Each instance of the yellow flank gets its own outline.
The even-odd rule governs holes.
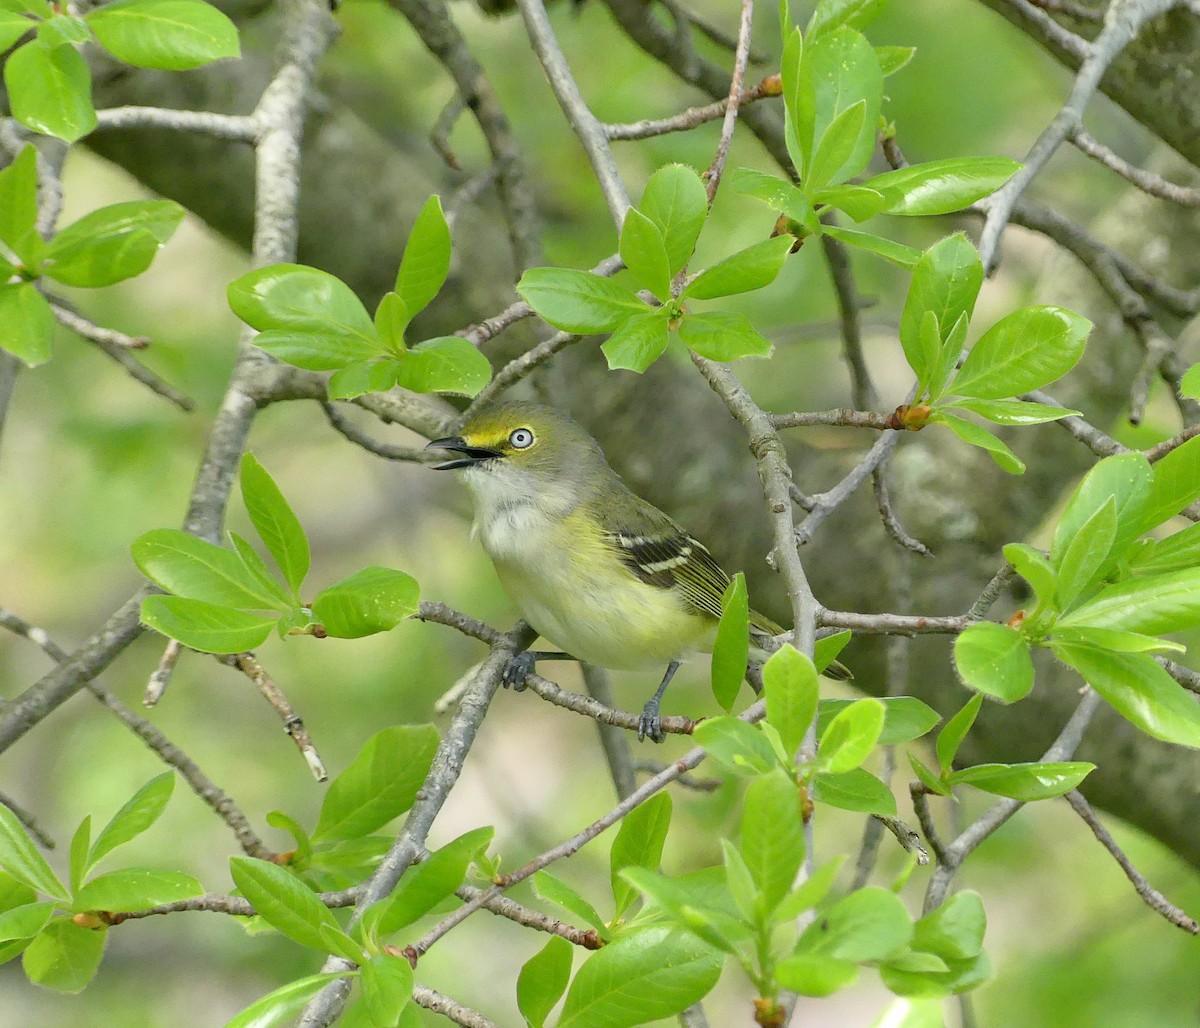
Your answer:
[[[698,650],[711,650],[716,620],[693,609],[674,588],[663,588],[643,583],[615,557],[604,538],[600,525],[581,507],[559,517],[547,516],[535,507],[522,505],[477,523],[476,529],[495,564],[501,582],[522,615],[547,640],[580,660],[609,669],[636,669],[664,665]]]

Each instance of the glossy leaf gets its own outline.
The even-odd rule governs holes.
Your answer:
[[[589,956],[577,973],[566,996],[558,1028],[592,1028],[603,1024],[607,1028],[628,1028],[679,1013],[704,997],[718,980],[724,956],[688,932],[657,926],[625,935]]]
[[[818,773],[813,780],[813,796],[817,801],[842,809],[866,813],[876,813],[897,816],[897,808],[894,796],[885,783],[864,769],[860,767],[847,772],[834,774]]]
[[[1055,624],[1052,638],[1057,642],[1122,652],[1162,654],[1186,652],[1186,647],[1179,643],[1149,635],[1115,629],[1086,627],[1061,627]]]
[[[766,773],[778,765],[776,754],[767,739],[755,728],[735,717],[725,716],[702,721],[695,728],[694,737],[723,768],[742,775],[757,775]]]
[[[709,299],[751,291],[764,287],[774,281],[783,267],[794,240],[786,235],[764,240],[731,255],[701,272],[683,291],[683,296],[695,299]]]
[[[1054,598],[1057,583],[1055,570],[1046,557],[1039,551],[1025,544],[1007,544],[1003,549],[1004,557],[1014,570],[1024,578],[1034,590],[1039,608],[1051,604]]]
[[[940,411],[929,421],[946,425],[961,439],[970,445],[983,449],[1002,470],[1011,474],[1023,474],[1026,465],[1004,442],[982,427],[958,417]]]
[[[308,948],[325,951],[326,945],[319,933],[319,926],[324,925],[335,931],[341,931],[332,914],[311,889],[290,872],[270,862],[247,857],[237,856],[230,859],[230,870],[236,886],[264,920],[283,935]]]
[[[1141,526],[1143,531],[1156,527],[1175,515],[1200,497],[1200,437],[1193,437],[1170,451],[1152,465],[1153,484],[1141,518]]]
[[[410,319],[427,306],[439,292],[449,273],[452,250],[450,232],[442,210],[440,198],[434,195],[427,200],[418,214],[408,238],[396,278],[395,292],[404,303],[406,319]]]
[[[1064,628],[1081,626],[1117,629],[1151,635],[1180,631],[1200,624],[1200,567],[1185,570],[1127,580],[1106,587],[1095,596],[1060,619],[1057,625]]]
[[[241,461],[240,478],[243,501],[253,525],[283,573],[294,594],[297,594],[310,567],[310,554],[308,540],[298,519],[274,480],[251,453],[245,453]]]
[[[253,609],[280,609],[277,596],[267,590],[236,553],[185,532],[173,529],[157,529],[143,534],[131,544],[131,550],[135,563],[145,576],[164,589],[177,596],[225,607]]]
[[[931,794],[947,796],[952,794],[948,785],[921,762],[912,752],[908,750],[907,755],[911,766],[919,781]]]
[[[797,753],[805,735],[817,712],[819,688],[815,666],[809,658],[790,645],[785,645],[770,657],[762,668],[763,690],[766,703],[766,721],[778,731],[785,751],[791,758]]]
[[[662,233],[652,220],[635,208],[630,208],[626,213],[620,235],[619,252],[622,260],[640,285],[662,301],[669,300],[671,292],[671,271]]]
[[[296,601],[280,583],[268,567],[263,559],[244,538],[231,531],[229,537],[236,553],[243,566],[258,584],[265,594],[274,598],[274,606],[281,610],[292,608]]]
[[[809,877],[795,887],[775,910],[774,916],[775,922],[781,924],[791,922],[803,912],[822,903],[832,888],[839,870],[845,860],[845,856],[839,856],[821,866]]]
[[[428,772],[439,741],[438,733],[432,725],[398,725],[383,730],[370,738],[349,766],[329,785],[313,837],[313,842],[357,839],[370,834],[409,809]]]
[[[564,939],[552,935],[544,947],[523,965],[517,979],[517,1007],[529,1028],[544,1028],[546,1019],[565,991],[568,984],[573,959],[574,947]]]
[[[674,275],[689,261],[707,215],[707,194],[703,183],[692,168],[679,164],[671,164],[658,169],[648,181],[638,208],[659,230],[667,253],[670,273]]]
[[[105,286],[139,275],[148,268],[159,250],[172,237],[184,215],[183,207],[171,201],[131,201],[107,206],[85,215],[57,234],[46,247],[44,274],[66,285],[85,287]]]
[[[329,400],[351,399],[368,392],[383,392],[395,386],[400,367],[395,359],[378,359],[358,361],[339,367],[330,377],[328,384],[328,396]]]
[[[1008,315],[987,330],[970,351],[961,369],[948,388],[954,393],[971,398],[997,399],[1039,389],[1062,376],[1076,364],[1082,355],[1092,323],[1074,312],[1062,307],[1045,306],[1023,308]]]
[[[940,719],[938,713],[922,701],[914,697],[903,696],[899,697],[882,697],[879,701],[884,705],[885,715],[883,728],[877,745],[891,745],[911,741],[924,735],[936,725]],[[823,735],[833,717],[856,701],[839,699],[822,699],[818,706],[818,736]]]
[[[68,919],[57,919],[49,923],[30,943],[23,953],[23,969],[31,982],[60,992],[77,993],[85,988],[95,975],[102,957],[107,935],[105,931],[95,931],[75,925]]]
[[[820,770],[832,774],[841,774],[859,767],[875,747],[883,728],[885,713],[883,704],[873,698],[865,698],[853,702],[834,716],[821,737],[817,755],[817,765]]]
[[[0,942],[29,939],[38,934],[48,923],[56,908],[56,904],[52,902],[35,902],[9,908],[0,913]]]
[[[813,39],[840,26],[845,25],[861,31],[870,25],[886,8],[888,0],[819,0],[811,16],[805,31],[806,38]]]
[[[86,19],[101,45],[121,61],[140,67],[168,70],[184,70],[199,67],[219,59],[238,57],[240,52],[237,29],[227,16],[210,4],[192,0],[115,0],[88,12]]]
[[[604,920],[592,904],[575,889],[564,881],[551,873],[543,870],[536,873],[533,879],[534,890],[538,896],[556,904],[574,915],[580,921],[604,933],[607,931]]]
[[[141,620],[147,626],[197,651],[214,653],[239,653],[255,649],[267,638],[275,624],[274,619],[186,597],[153,595],[142,601]]]
[[[888,213],[896,215],[925,216],[946,214],[963,209],[995,191],[1021,167],[1020,163],[1005,157],[965,157],[932,161],[909,166],[884,173],[868,180],[866,185],[884,194]]]
[[[729,186],[736,192],[759,200],[775,211],[787,215],[801,225],[808,225],[814,218],[812,204],[802,190],[783,179],[746,168],[737,168],[729,175]]]
[[[560,329],[578,334],[614,331],[630,314],[646,313],[647,307],[630,289],[609,279],[572,269],[541,267],[526,270],[517,286],[517,291],[543,320]]]
[[[8,166],[0,170],[0,239],[23,261],[28,264],[40,248],[40,236],[36,243],[32,237],[36,235],[37,203],[37,149],[31,144],[26,144]],[[4,12],[0,12],[0,44],[3,44]],[[28,28],[32,23],[23,17],[9,15]],[[0,46],[1,51],[8,46]]]
[[[1200,708],[1189,694],[1149,655],[1136,653],[1121,653],[1057,643],[1051,645],[1056,656],[1076,669],[1089,684],[1123,716],[1151,736],[1181,745],[1200,748]]]
[[[954,645],[954,659],[957,670],[964,683],[975,690],[1008,703],[1015,702],[1028,694],[1034,683],[1034,671],[1028,642],[1020,632],[1008,626],[989,622],[980,622],[971,625],[956,637]]]
[[[32,283],[19,282],[0,285],[0,347],[14,355],[29,367],[36,367],[49,359],[51,342],[56,326],[56,319],[47,301]]]
[[[6,806],[0,802],[0,867],[14,878],[40,893],[58,900],[65,900],[68,894],[16,815]]]
[[[1200,564],[1200,524],[1193,524],[1184,529],[1158,541],[1152,546],[1140,551],[1136,551],[1130,558],[1130,564],[1134,574],[1152,574],[1180,570]]]
[[[820,954],[856,963],[884,959],[908,945],[913,935],[913,925],[902,902],[889,890],[866,886],[851,893],[828,908],[803,932],[797,945],[796,954]]]
[[[763,899],[767,910],[774,909],[792,887],[805,854],[804,828],[797,785],[785,771],[779,768],[752,781],[747,790],[744,801],[739,850]]]
[[[202,883],[193,877],[176,871],[144,868],[125,868],[97,876],[83,886],[73,898],[73,908],[78,911],[128,912],[180,901],[202,895],[205,891]]]
[[[937,320],[938,336],[945,340],[961,315],[970,318],[983,280],[983,270],[977,250],[963,234],[959,233],[944,239],[930,247],[917,262],[900,320],[900,339],[906,358],[915,371],[922,365],[920,334],[922,320],[927,312],[932,312]]]
[[[862,166],[849,163],[853,160],[863,128],[867,105],[865,99],[852,104],[839,112],[830,123],[816,145],[805,181],[805,188],[813,192],[826,186],[840,183],[860,171]]]
[[[636,313],[626,317],[601,347],[610,369],[623,369],[642,373],[662,355],[668,345],[669,329],[667,318],[662,310]]]
[[[1088,774],[1096,768],[1094,764],[1075,761],[1014,764],[983,764],[953,772],[947,779],[951,785],[967,784],[986,792],[1024,802],[1028,802],[1057,797],[1077,787]]]
[[[986,914],[979,894],[968,889],[956,893],[914,924],[913,949],[932,953],[946,960],[970,959],[981,953],[986,929]]]
[[[610,875],[615,905],[615,917],[620,917],[636,898],[634,890],[626,880],[620,876],[623,870],[630,867],[642,867],[652,871],[658,869],[671,820],[672,802],[669,793],[660,792],[633,809],[622,821],[610,853]]]
[[[1040,404],[1016,399],[979,400],[974,399],[953,400],[949,406],[975,413],[989,420],[1002,425],[1021,426],[1045,423],[1069,416],[1080,416],[1081,412],[1073,409]]]
[[[419,586],[412,577],[401,571],[378,567],[368,567],[330,586],[317,595],[312,604],[312,612],[331,636],[338,638],[358,638],[390,630],[402,621],[417,612],[419,601]]]
[[[0,52],[7,51],[25,34],[35,28],[36,22],[16,12],[5,10],[0,10]]]
[[[272,1028],[292,1023],[311,999],[329,983],[348,976],[345,972],[331,972],[312,975],[289,982],[248,1006],[226,1024],[224,1028]]]
[[[856,222],[865,221],[879,213],[883,209],[885,202],[883,195],[870,188],[853,185],[841,185],[822,188],[813,195],[813,202],[842,210]]]
[[[1143,532],[1148,519],[1146,514],[1153,488],[1154,473],[1145,457],[1139,453],[1125,453],[1104,458],[1093,466],[1078,485],[1059,520],[1051,548],[1051,562],[1056,568],[1060,565],[1066,549],[1085,523],[1111,498],[1115,501],[1118,527],[1112,548],[1114,554],[1120,555],[1136,537]]]
[[[975,721],[981,708],[983,700],[983,694],[975,694],[947,723],[939,734],[936,743],[936,753],[939,765],[943,770],[948,771],[951,767],[963,740]]]
[[[474,397],[491,379],[491,365],[485,356],[468,340],[455,336],[428,338],[396,356],[395,384],[418,392],[429,393],[436,392]]]
[[[32,131],[59,137],[70,144],[96,128],[97,120],[92,100],[91,77],[85,60],[73,46],[48,46],[39,39],[21,46],[8,55],[4,68],[4,80],[12,116]]]
[[[833,957],[807,953],[792,956],[780,961],[776,968],[776,978],[781,985],[802,996],[817,997],[828,996],[854,983],[858,976],[859,968],[855,963]]]
[[[1062,555],[1058,571],[1057,597],[1060,606],[1066,610],[1095,583],[1112,549],[1117,529],[1116,499],[1110,497],[1081,527],[1068,544]]]
[[[414,922],[452,895],[463,883],[469,866],[478,852],[487,848],[494,834],[494,829],[489,826],[476,829],[462,835],[429,855],[427,859],[409,868],[402,877],[399,884],[386,901],[377,923],[379,934],[390,934]]]
[[[747,317],[741,314],[729,312],[686,313],[678,326],[679,337],[686,346],[698,354],[711,360],[726,362],[749,356],[770,356],[774,345],[755,330]]]
[[[727,713],[731,711],[745,676],[749,651],[749,613],[747,589],[744,575],[740,572],[733,577],[722,598],[722,613],[718,624],[712,652],[711,681],[714,696],[719,704]]]
[[[873,253],[903,268],[912,269],[918,265],[922,256],[921,251],[886,238],[862,231],[836,226],[825,226],[822,232],[844,243]]]
[[[147,831],[160,817],[173,792],[175,776],[172,770],[152,779],[139,789],[113,816],[96,837],[88,852],[86,865],[88,869],[95,866],[109,852]]]

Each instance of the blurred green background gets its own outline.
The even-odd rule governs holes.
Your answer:
[[[150,528],[177,525],[232,361],[238,325],[224,303],[225,284],[248,266],[245,255],[190,220],[146,275],[120,287],[71,297],[94,320],[154,339],[145,361],[199,403],[187,416],[141,388],[94,348],[61,330],[51,364],[21,375],[0,443],[0,602],[72,649],[139,584],[128,542]],[[1197,945],[1144,908],[1114,864],[1065,805],[1053,802],[1022,811],[971,859],[959,882],[984,894],[996,978],[976,995],[980,1025],[1189,1027],[1200,1020]],[[298,511],[314,547],[314,588],[370,563],[402,568],[417,576],[425,594],[504,628],[514,616],[485,557],[468,539],[469,504],[456,483],[419,467],[387,464],[344,442],[313,403],[278,405],[260,416],[249,443]],[[897,2],[870,33],[874,43],[918,46],[916,61],[889,81],[887,111],[911,160],[997,152],[1020,157],[1063,100],[1069,78],[1020,34],[971,0]],[[213,914],[181,914],[115,928],[96,982],[76,998],[29,987],[16,961],[0,968],[0,1024],[18,1026],[215,1026],[271,988],[316,969],[318,961],[286,940],[247,936],[234,920]],[[431,841],[435,846],[480,823],[498,825],[495,849],[511,869],[608,809],[613,793],[591,723],[526,695],[500,694]],[[333,774],[382,726],[434,719],[433,704],[484,652],[449,629],[411,622],[382,637],[358,641],[270,640],[259,655],[297,706]],[[281,808],[311,827],[323,793],[250,683],[208,658],[187,654],[151,719],[238,801],[271,846],[288,849],[289,839],[263,826],[265,813]],[[549,262],[586,267],[615,249],[614,233],[582,152],[564,125],[516,18],[488,19],[461,3],[455,12],[509,112],[537,182]],[[60,845],[50,859],[61,869],[69,836],[85,813],[102,822],[161,767],[147,749],[82,693],[0,758],[0,788],[30,809]],[[345,31],[324,64],[322,87],[406,146],[420,146],[452,87],[402,19],[380,2],[348,0],[337,15]],[[846,402],[831,292],[820,256],[808,247],[772,288],[743,302],[761,329],[782,343],[775,362],[738,368],[764,404],[801,410]],[[552,18],[584,93],[602,120],[621,121],[665,115],[702,100],[625,41],[602,6],[585,2],[577,12],[560,3]],[[541,939],[480,913],[422,959],[418,977],[507,1025],[518,1025],[512,982]],[[159,824],[119,857],[196,873],[215,892],[227,891],[232,837],[182,786]],[[856,258],[861,291],[880,300],[866,315],[870,358],[886,401],[898,402],[910,384],[895,352],[893,327],[907,280],[895,268]],[[664,867],[677,873],[720,860],[712,824],[734,824],[736,786],[709,795],[679,792]],[[1088,222],[1111,203],[1120,185],[1065,153],[1037,184],[1043,198]],[[620,163],[635,196],[650,171],[669,160],[707,167],[718,131],[715,124],[687,134],[618,146]],[[1010,231],[1005,272],[985,287],[980,310],[995,315],[1032,295],[1053,253],[1043,243]],[[126,176],[78,148],[66,164],[66,221],[104,203],[143,195]],[[726,192],[721,193],[697,255],[699,264],[760,237],[773,216]],[[1160,847],[1115,824],[1117,838],[1156,885],[1184,907],[1200,908],[1196,876]],[[829,1000],[803,1002],[798,1024],[870,1025],[889,999],[866,975],[862,984]],[[102,678],[133,708],[162,652],[162,640],[147,633]],[[0,688],[11,697],[45,673],[48,661],[29,643],[0,633]],[[605,909],[608,836],[556,870]],[[822,810],[817,860],[857,847],[861,818]],[[730,968],[710,1008],[713,1025],[750,1024],[744,984]],[[1149,146],[1128,119],[1101,102],[1091,126],[1135,158]],[[711,714],[704,667],[696,664],[668,697],[668,710]],[[462,119],[451,140],[467,168],[480,168],[485,155],[473,125]],[[950,228],[946,219],[887,226],[905,241],[922,247]],[[653,683],[625,674],[615,680],[622,705],[636,710]],[[738,137],[730,164],[770,168],[753,139]],[[902,854],[885,838],[876,882],[886,884],[903,869]],[[694,8],[732,34],[735,6],[707,0]],[[757,46],[775,55],[773,8],[759,11]],[[667,761],[687,747],[675,739],[638,753]],[[927,876],[918,870],[904,892],[916,910]],[[812,434],[813,445],[846,445],[834,430]],[[247,520],[235,494],[228,525],[241,531]],[[552,671],[567,687],[581,687],[573,668]],[[961,818],[978,814],[980,797],[966,796]],[[404,430],[371,427],[377,437],[405,440]],[[463,325],[496,312],[463,311]]]

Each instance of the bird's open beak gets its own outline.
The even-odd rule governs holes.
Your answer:
[[[438,464],[432,466],[434,470],[449,470],[472,466],[500,455],[498,451],[488,448],[471,446],[460,436],[437,439],[428,443],[426,449],[443,449],[463,454],[460,458]]]

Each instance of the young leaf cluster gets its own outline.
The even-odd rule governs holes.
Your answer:
[[[708,213],[708,197],[700,177],[688,166],[673,164],[659,169],[649,178],[639,205],[628,210],[621,230],[619,252],[634,282],[630,285],[574,269],[544,267],[527,270],[516,289],[542,319],[562,330],[578,334],[611,333],[602,348],[610,367],[643,372],[665,352],[672,331],[691,351],[717,362],[770,354],[772,348],[743,315],[730,312],[693,312],[687,301],[715,299],[763,288],[778,276],[793,242],[785,238],[769,238],[731,255],[683,282],[680,275],[690,260]],[[638,293],[639,287],[653,298],[647,303]]]
[[[984,332],[959,366],[971,317],[983,279],[983,270],[977,250],[961,232],[940,241],[919,256],[901,317],[899,335],[905,356],[917,379],[916,402],[902,410],[905,427],[917,429],[927,424],[944,424],[967,443],[984,448],[1004,471],[1021,474],[1025,466],[1006,444],[986,429],[952,411],[967,411],[1001,425],[1017,426],[1042,423],[1080,412],[1017,399],[1018,395],[1049,385],[1075,366],[1082,355],[1092,323],[1072,311],[1058,306],[1031,306],[1009,313]]]
[[[75,831],[69,849],[69,878],[65,885],[43,856],[21,822],[6,806],[0,805],[0,964],[21,955],[26,976],[31,982],[62,992],[79,992],[93,979],[102,957],[109,927],[116,921],[115,915],[199,896],[205,891],[200,881],[182,872],[143,867],[124,868],[93,875],[92,871],[109,853],[147,831],[160,817],[173,790],[174,776],[170,771],[155,778],[137,791],[92,839],[91,816],[86,816]]]
[[[1200,525],[1193,525],[1155,541],[1146,537],[1200,497],[1200,438],[1192,438],[1152,465],[1138,452],[1104,458],[1093,467],[1075,489],[1057,525],[1048,555],[1022,543],[1004,547],[1005,558],[1033,589],[1035,606],[1004,625],[984,622],[970,626],[957,638],[954,653],[957,670],[967,686],[1006,702],[1021,700],[1033,687],[1032,647],[1044,647],[1073,669],[1122,715],[1151,736],[1182,745],[1200,748],[1200,708],[1155,658],[1185,649],[1163,636],[1200,626]]]
[[[944,214],[963,209],[1000,187],[1021,165],[1002,157],[955,158],[926,162],[877,175],[857,184],[849,181],[867,170],[881,128],[884,78],[906,66],[914,51],[908,47],[873,47],[861,33],[882,11],[886,3],[820,0],[804,32],[793,26],[787,2],[781,4],[781,24],[784,42],[781,76],[785,113],[785,141],[795,171],[796,183],[747,169],[736,169],[731,176],[732,188],[764,203],[780,215],[777,230],[798,241],[825,234],[906,267],[915,267],[921,252],[884,237],[831,224],[827,215],[839,210],[858,224],[880,214],[919,216]]]
[[[228,302],[236,315],[259,332],[254,344],[283,361],[313,371],[333,370],[328,389],[330,399],[345,399],[399,385],[416,392],[440,392],[475,396],[492,377],[488,360],[469,340],[456,336],[434,337],[409,346],[405,337],[410,321],[436,297],[450,272],[451,238],[438,196],[431,196],[419,213],[407,242],[393,290],[382,298],[372,318],[356,295],[338,278],[317,269],[285,263],[258,269],[232,282],[228,288]]]
[[[0,322],[4,327],[0,344],[30,367],[46,362],[50,355],[50,345],[56,323],[53,311],[36,283],[43,277],[71,287],[102,287],[131,278],[146,270],[161,247],[169,240],[184,216],[183,208],[171,201],[131,201],[106,206],[81,217],[47,242],[37,229],[38,203],[37,150],[27,144],[9,166],[0,171],[0,284]],[[0,7],[0,26],[2,30],[4,10]]]
[[[240,56],[237,28],[216,6],[199,0],[120,0],[88,8],[78,17],[63,5],[42,0],[0,0],[0,53],[32,34],[6,58],[4,80],[12,115],[28,129],[72,142],[91,132],[98,122],[92,99],[91,74],[80,48],[97,43],[118,60],[138,67],[169,70],[190,70],[223,58]]]
[[[255,648],[275,629],[279,635],[312,634],[355,639],[389,630],[418,610],[419,584],[403,571],[369,566],[325,588],[308,604],[300,593],[310,565],[309,545],[301,524],[270,475],[249,452],[241,460],[242,497],[250,520],[281,574],[274,572],[246,539],[230,531],[231,550],[175,529],[151,530],[130,545],[135,562],[144,575],[169,594],[146,597],[141,612],[143,623],[191,648],[210,653],[238,653]]]

